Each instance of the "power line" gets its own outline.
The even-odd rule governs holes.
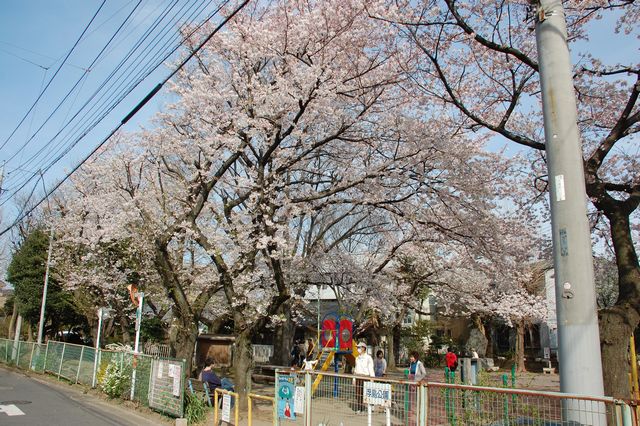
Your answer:
[[[93,16],[90,21],[85,27],[81,34],[76,41],[59,66],[50,80],[29,109],[25,114],[18,124],[4,142],[0,146],[0,150],[4,148],[9,141],[20,127],[37,104],[57,75],[84,35],[106,2],[106,0],[103,1]]]
[[[29,144],[48,122],[75,90],[85,77],[88,71],[84,71],[86,72],[76,81],[63,98],[38,128],[27,140],[20,149],[6,160],[10,161],[15,158],[22,149],[26,148]],[[140,6],[142,0],[139,0],[135,6],[122,23],[116,30],[104,46],[89,65],[86,69],[90,70],[103,53],[118,34],[125,24],[133,14],[136,9]],[[40,96],[33,105],[35,106],[40,98]],[[46,90],[46,86],[42,93]]]
[[[138,85],[169,56],[180,46],[180,42],[175,47],[171,49],[171,53],[162,57],[159,63],[143,66],[143,70],[138,72],[138,76],[144,74],[141,78],[125,88],[125,93],[117,99],[115,103],[105,109],[99,110],[110,102],[114,95],[110,96],[107,101],[103,102],[96,112],[91,112],[96,108],[97,104],[95,104],[85,113],[83,118],[77,121],[65,138],[66,140],[71,132],[75,132],[79,125],[90,122],[85,131],[80,130],[74,134],[82,133],[78,139],[71,138],[72,142],[67,145],[67,149],[63,149],[65,155],[71,147],[75,146],[77,140],[83,137],[109,113]],[[90,103],[111,80],[127,61],[131,57],[158,25],[168,13],[168,9],[166,7],[163,12],[152,26],[121,61],[117,66],[94,93],[64,126],[60,130],[51,140],[49,143],[53,142]],[[39,157],[44,157],[39,161],[43,166],[46,160],[51,154],[55,155],[60,152],[62,140],[56,144],[55,143],[51,149],[39,151],[35,153],[27,160],[17,167],[21,167],[27,164],[33,169],[34,167],[32,163]],[[134,72],[130,70],[132,65],[128,65],[128,69],[125,69],[118,78],[114,84],[113,81],[107,91],[111,91],[116,83],[120,81],[117,90],[121,90],[122,86],[126,84],[121,77],[129,76]],[[135,71],[148,56],[164,37],[163,35],[160,40],[156,41],[151,50],[148,49],[149,45],[140,53],[136,57],[140,59],[139,64],[135,66]],[[152,40],[152,42],[157,39],[162,34],[167,33],[166,29],[172,24],[171,19]],[[191,13],[190,19],[197,15],[199,15],[207,4],[200,2],[204,6],[195,12]],[[223,4],[206,19],[211,19],[220,10]],[[177,18],[182,19],[191,7]],[[107,92],[98,97],[98,102],[103,99]],[[26,182],[16,185],[22,188]],[[169,9],[172,9],[175,5],[175,1]],[[175,14],[176,17],[184,7]],[[156,56],[162,52],[159,51],[154,54]],[[27,181],[33,178],[36,175],[32,175]],[[87,119],[88,114],[91,114],[91,118]],[[96,113],[98,117],[93,122]],[[58,162],[58,158],[51,163]],[[150,72],[144,72],[145,68]],[[200,24],[197,29],[204,25]],[[147,53],[143,53],[146,49]],[[119,95],[115,94],[116,98]]]
[[[54,62],[46,68],[48,69],[60,60],[61,60],[63,56],[58,57],[58,58],[37,52],[36,51],[24,48],[15,44],[0,40],[0,43],[4,44],[13,48],[34,54],[41,57],[53,60]],[[84,71],[86,69],[77,65],[68,62],[64,65],[79,69]],[[5,49],[0,49],[8,53],[13,54]],[[89,35],[93,33],[92,31]],[[35,64],[39,66],[41,65]]]
[[[142,43],[153,31],[169,12],[174,7],[178,0],[174,0],[172,5],[168,6],[161,12],[156,21],[135,44],[125,57],[109,75],[100,86],[65,125],[53,137],[48,144],[54,141],[62,132],[82,111],[86,106],[90,104],[92,100],[126,62],[126,61],[138,48]],[[47,157],[50,155],[51,149],[47,154],[47,150],[43,149],[34,153],[25,161],[17,166],[17,168],[24,168],[25,165],[29,165],[31,169],[42,169]],[[24,187],[36,174],[31,174],[26,180],[16,184],[8,190],[12,190],[17,187],[14,194]],[[34,166],[33,162],[42,155],[44,155],[40,163]],[[86,121],[86,113],[84,119],[79,120],[75,127]],[[52,148],[57,149],[62,140]],[[128,71],[125,69],[122,75],[127,75]]]
[[[99,102],[107,95],[107,99],[103,101],[101,105],[96,108],[97,104],[95,104],[84,114],[84,118],[78,121],[67,134],[68,137],[72,132],[75,132],[74,136],[70,138],[73,142],[69,143],[62,151],[62,156],[66,155],[78,142],[83,137],[101,121],[117,106],[143,81],[156,69],[172,54],[180,47],[181,43],[179,43],[165,55],[162,49],[152,54],[153,50],[162,40],[162,38],[156,41],[150,50],[146,48],[147,52],[143,56],[139,56],[141,60],[132,70],[130,65],[127,71],[123,72],[109,88],[99,97],[97,102]],[[152,59],[161,54],[164,56],[157,62],[148,61],[146,65],[141,62],[151,55]],[[122,80],[122,77],[127,77],[135,72],[137,72],[136,76],[128,82],[127,80]],[[88,122],[92,123],[83,129],[75,131],[79,125]],[[99,92],[110,79],[107,79],[95,93],[96,96]],[[60,152],[60,142],[50,152],[57,148],[56,154]],[[118,84],[116,88],[117,92],[109,93],[115,84]],[[172,23],[170,22],[164,26],[163,31]],[[160,34],[153,38],[152,42],[157,39]],[[186,14],[186,10],[180,17],[181,18]],[[59,157],[52,162],[56,162],[61,158]],[[142,64],[142,69],[138,71],[138,69]],[[63,127],[65,128],[71,123],[68,123]],[[55,139],[60,133],[59,131],[54,138]],[[81,136],[77,137],[80,132]],[[88,104],[88,101],[83,107]],[[90,115],[89,119],[86,118]]]
[[[237,14],[248,4],[250,0],[244,0],[240,5],[235,8],[194,50],[183,59],[179,65],[160,83],[153,88],[120,122],[88,155],[69,172],[33,206],[27,211],[22,213],[12,224],[0,232],[0,236],[2,236],[32,212],[45,200],[50,196],[74,173],[86,162],[124,125],[151,99],[157,94],[164,85],[168,81],[188,63],[191,58],[203,48],[205,44]]]
[[[0,47],[0,51],[4,53],[17,58],[21,60],[36,66],[46,71],[50,68],[48,67],[40,64],[23,57]]]

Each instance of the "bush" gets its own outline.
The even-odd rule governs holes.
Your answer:
[[[101,381],[101,387],[104,393],[108,395],[111,398],[119,398],[128,399],[129,395],[126,393],[130,391],[131,375],[131,366],[125,365],[122,369],[116,359],[112,359],[105,371]]]
[[[189,425],[197,424],[203,422],[206,418],[207,404],[204,399],[200,396],[196,394],[196,395],[186,392],[184,400],[185,402],[185,417]]]

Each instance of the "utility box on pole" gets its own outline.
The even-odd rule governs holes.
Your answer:
[[[588,222],[586,205],[587,201],[580,136],[577,124],[577,112],[563,5],[560,0],[532,0],[536,13],[536,34],[543,107],[545,137],[549,179],[558,330],[558,346],[560,370],[560,386],[562,392],[595,396],[602,396],[604,392],[590,230]],[[581,420],[570,415],[567,420]]]

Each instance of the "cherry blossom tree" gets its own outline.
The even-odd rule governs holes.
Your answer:
[[[198,54],[197,61],[178,75],[171,88],[176,100],[158,115],[156,128],[120,137],[75,179],[62,220],[71,244],[80,246],[105,269],[120,271],[113,281],[125,285],[127,267],[105,263],[101,253],[107,246],[125,247],[127,255],[142,260],[134,267],[147,283],[157,281],[160,290],[172,303],[171,343],[180,358],[191,360],[199,322],[207,316],[230,317],[236,338],[233,363],[238,390],[244,395],[250,390],[252,361],[251,337],[269,324],[278,324],[288,303],[296,302],[313,272],[308,265],[326,265],[323,276],[341,269],[348,273],[350,295],[361,311],[382,306],[395,297],[384,276],[397,255],[417,255],[421,241],[432,243],[446,257],[446,243],[455,245],[459,250],[493,255],[506,221],[498,219],[502,194],[511,192],[513,161],[485,151],[482,142],[467,140],[455,118],[437,106],[421,107],[405,88],[415,52],[398,34],[395,26],[370,19],[367,9],[358,1],[323,1],[315,3],[278,2],[242,12]]]
[[[437,156],[430,158],[431,173],[438,168],[436,181],[428,181],[428,187],[418,195],[393,204],[393,208],[379,208],[377,215],[379,222],[375,233],[362,235],[335,250],[322,252],[300,262],[296,270],[312,283],[321,283],[332,288],[340,305],[349,306],[356,321],[363,320],[366,313],[383,325],[391,342],[398,333],[408,310],[422,312],[420,295],[429,292],[440,296],[443,305],[462,301],[463,309],[458,310],[457,315],[485,315],[498,316],[524,330],[525,323],[541,318],[539,297],[532,294],[528,303],[536,306],[525,312],[519,303],[510,305],[508,301],[520,300],[529,294],[523,286],[521,263],[537,254],[536,219],[531,210],[523,208],[522,192],[514,190],[523,184],[519,158],[508,159],[482,152],[481,147],[468,145],[461,140],[451,145],[438,145],[437,151],[447,162],[439,162]],[[487,288],[467,277],[470,271],[490,276],[492,281],[509,282],[490,296]],[[464,173],[459,181],[456,176],[462,169]]]
[[[582,133],[586,187],[595,220],[608,224],[608,237],[615,252],[618,275],[619,296],[615,305],[600,311],[601,343],[605,375],[605,390],[608,395],[628,396],[626,355],[630,336],[640,321],[640,271],[637,253],[637,225],[640,194],[637,136],[639,120],[638,97],[640,90],[640,68],[631,56],[610,59],[612,51],[593,53],[589,40],[603,37],[603,24],[597,25],[600,18],[610,21],[612,43],[627,44],[637,42],[640,8],[637,2],[621,0],[605,2],[585,1],[565,1],[570,46],[575,57],[574,82],[578,104],[578,124]],[[535,10],[529,2],[425,0],[420,2],[382,2],[369,8],[371,15],[384,22],[395,22],[422,53],[422,60],[415,77],[415,86],[428,102],[442,102],[457,112],[459,120],[467,132],[494,135],[498,139],[536,150],[531,159],[540,176],[536,184],[546,190],[546,168],[544,162],[544,145],[537,58],[533,29]]]
[[[252,361],[251,336],[266,325],[291,296],[286,266],[292,250],[290,229],[291,219],[331,204],[347,204],[356,199],[365,204],[365,193],[373,198],[386,179],[392,182],[394,169],[411,170],[419,152],[415,143],[402,144],[397,131],[400,110],[408,97],[393,85],[401,78],[397,63],[406,61],[393,38],[368,18],[363,8],[352,2],[321,2],[317,5],[277,4],[243,13],[199,54],[198,63],[178,76],[172,89],[178,100],[158,117],[158,127],[127,139],[122,155],[104,154],[92,173],[95,186],[89,197],[75,197],[79,204],[72,209],[79,227],[76,233],[88,247],[101,241],[128,240],[151,259],[154,272],[173,305],[172,343],[180,357],[190,360],[199,320],[214,295],[220,294],[233,321],[236,342],[233,361],[238,390],[244,395],[250,390]],[[84,179],[76,185],[84,185],[91,179]]]

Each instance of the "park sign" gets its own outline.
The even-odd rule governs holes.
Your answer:
[[[371,382],[364,382],[363,395],[363,403],[371,405],[377,405],[385,407],[391,407],[392,392],[391,388],[391,384],[387,383]]]

